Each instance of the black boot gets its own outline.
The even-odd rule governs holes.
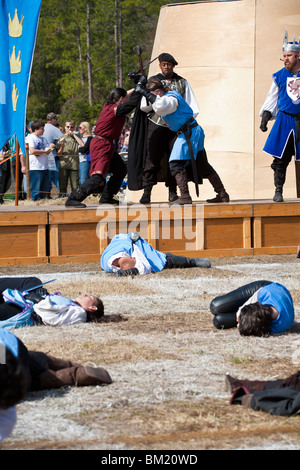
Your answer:
[[[166,253],[166,255],[168,259],[168,267],[179,268],[190,268],[195,267],[206,268],[210,268],[211,264],[209,260],[205,258],[190,258],[182,256],[178,256],[171,253]]]
[[[274,179],[275,193],[273,199],[274,202],[283,202],[283,188],[286,178],[287,164],[283,161],[275,157],[271,165],[271,167],[274,172]]]
[[[76,189],[72,191],[65,204],[66,207],[80,207],[82,208],[87,206],[81,202],[86,198],[86,197],[93,193],[94,190],[100,186],[105,180],[102,174],[94,174],[89,178],[81,185]]]
[[[83,191],[81,187],[78,187],[78,188],[72,191],[72,192],[65,203],[65,206],[68,207],[76,207],[83,208],[87,206],[83,203],[81,202],[89,195],[84,191]]]
[[[286,170],[282,169],[275,169],[274,172],[274,177],[275,193],[273,199],[274,202],[283,202],[283,186],[285,182],[286,174]]]
[[[178,199],[177,190],[176,184],[172,185],[169,186],[169,196],[168,198],[169,202],[173,202],[177,200]]]
[[[180,193],[180,197],[173,202],[174,204],[178,204],[182,205],[187,204],[192,204],[192,200],[189,192],[188,183],[188,179],[187,174],[185,170],[178,172],[175,176],[176,181],[178,188],[179,186]]]
[[[139,202],[142,204],[147,204],[151,202],[151,197],[152,187],[150,186],[145,188],[142,196]]]
[[[125,171],[125,175],[124,174],[123,172],[119,173],[112,174],[110,178],[106,184],[99,200],[99,204],[110,204],[117,205],[121,202],[119,200],[114,198],[114,195],[116,195],[120,189],[123,180],[125,176],[126,174],[126,169]]]
[[[229,202],[230,199],[229,196],[225,190],[224,186],[219,176],[216,172],[215,172],[208,176],[209,183],[210,182],[211,183],[217,195],[214,199],[209,199],[205,202],[214,203],[218,203]]]

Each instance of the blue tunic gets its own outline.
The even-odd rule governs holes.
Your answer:
[[[300,115],[300,71],[295,79],[294,74],[285,68],[284,68],[273,74],[273,80],[279,89],[278,102],[278,107],[279,111],[270,133],[263,149],[267,153],[278,158],[282,158],[290,134],[293,133],[295,145],[295,159],[300,161],[300,142],[296,142],[296,126],[294,117],[291,115]]]
[[[294,310],[293,301],[290,293],[286,287],[278,283],[272,283],[259,289],[257,299],[260,302],[264,305],[268,304],[276,308],[279,314],[277,318],[271,322],[270,332],[274,334],[275,333],[281,333],[291,328],[294,323]]]
[[[163,117],[164,121],[166,122],[172,131],[177,131],[187,122],[193,117],[193,110],[177,91],[168,91],[165,96],[174,96],[178,101],[178,107],[176,111]],[[180,160],[190,160],[190,155],[184,134],[182,133],[177,138],[173,146],[169,159],[169,161]],[[195,160],[197,157],[197,153],[204,149],[204,132],[201,126],[199,125],[191,129],[191,136],[190,138],[194,153]]]
[[[18,357],[19,347],[18,340],[16,336],[12,333],[4,328],[0,328],[0,344],[1,344],[9,349],[15,357]]]
[[[102,269],[107,272],[112,272],[108,265],[108,262],[111,257],[117,254],[122,252],[126,252],[131,257],[133,253],[133,242],[129,234],[116,234],[113,238],[102,254],[100,262]],[[166,256],[165,254],[154,249],[147,241],[141,237],[134,243],[141,251],[150,264],[152,273],[153,272],[161,271],[164,267],[166,263]]]

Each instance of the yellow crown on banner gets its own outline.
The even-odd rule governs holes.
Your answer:
[[[18,37],[22,36],[23,24],[24,17],[22,14],[21,21],[19,21],[17,10],[16,8],[15,10],[15,14],[13,20],[11,20],[10,12],[8,15],[9,19],[8,27],[9,31],[9,36],[14,37]]]
[[[16,58],[15,51],[15,46],[13,46],[13,50],[11,56],[9,57],[10,65],[10,70],[11,74],[15,74],[20,73],[21,69],[21,51],[19,51],[18,55]]]
[[[17,88],[16,87],[15,82],[13,85],[12,93],[12,97],[13,111],[16,111],[17,107],[17,102],[19,97],[19,93]]]

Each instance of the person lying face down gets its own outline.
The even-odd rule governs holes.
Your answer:
[[[171,253],[164,253],[154,249],[151,245],[136,232],[132,232],[128,234],[116,234],[113,238],[102,254],[100,262],[102,268],[105,272],[114,273],[118,276],[122,276],[142,274],[147,274],[160,271],[164,269],[177,268],[190,268],[194,267],[207,268],[211,267],[210,260],[203,258],[189,258],[182,256],[177,256]]]

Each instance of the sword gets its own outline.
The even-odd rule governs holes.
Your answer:
[[[57,279],[53,279],[53,280],[48,281],[40,284],[28,289],[27,290],[22,292],[23,295],[25,293],[31,291],[43,286],[56,280]]]
[[[134,52],[138,55],[140,67],[140,72],[142,76],[143,74],[143,64],[142,57],[143,47],[139,45],[138,45],[133,48]]]

